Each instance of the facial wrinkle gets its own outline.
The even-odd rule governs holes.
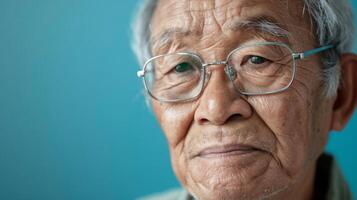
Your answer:
[[[232,0],[227,1],[217,0],[214,2],[211,1],[211,4],[207,3],[209,1],[201,0],[189,0],[190,5],[193,5],[190,7],[192,11],[199,12],[204,12],[210,10],[214,10],[218,12],[223,12],[222,9],[224,9],[229,6],[232,2]]]
[[[196,15],[202,18],[203,17],[204,24],[205,26],[210,25],[208,27],[215,25],[214,28],[219,28],[220,32],[224,33],[222,30],[222,28],[229,18],[227,12],[227,8],[222,8],[229,5],[233,2],[232,1],[228,1],[228,2],[220,6],[216,6],[214,2],[213,5],[209,6],[207,2],[202,5],[198,4],[196,0],[194,5],[191,0],[190,12],[191,16]],[[241,3],[237,7],[233,9],[231,9],[235,11],[230,13],[231,16],[237,16],[235,15],[241,16],[244,9],[248,8],[256,5],[247,3],[249,1],[245,1]],[[208,30],[203,32],[207,33],[212,33],[212,31]],[[213,31],[217,33],[217,30]]]
[[[257,98],[253,96],[249,96],[247,100],[248,101],[250,105],[256,105],[260,104],[261,107],[269,108],[269,103],[264,103],[268,100],[265,98]],[[256,116],[259,120],[260,121],[267,127],[268,127],[270,134],[271,132],[276,142],[277,140],[278,144],[278,145],[282,145],[281,144],[279,140],[275,134],[273,133],[277,132],[271,129],[271,128],[263,118],[259,115],[259,110],[258,112],[255,108],[254,111],[254,112]],[[253,106],[252,107],[252,108],[257,107],[259,106]],[[271,110],[270,112],[272,112]]]
[[[277,134],[276,136],[277,131],[272,129],[271,130],[271,126],[269,126],[266,120],[265,120],[258,114],[257,116],[262,123],[268,128],[270,133],[272,133],[272,134],[274,138],[274,150],[270,152],[268,152],[276,162],[278,165],[284,172],[287,175],[291,178],[293,177],[289,172],[287,168],[286,167],[287,163],[285,164],[283,163],[286,163],[279,159],[281,158],[280,157],[279,155],[281,152],[277,150],[285,149],[284,148],[286,145],[284,145],[280,140],[283,138],[281,137],[288,137],[290,141],[291,140],[293,139],[288,135],[279,135],[279,138]]]
[[[217,43],[219,43],[223,39],[218,35],[222,35],[222,31],[221,26],[218,22],[215,15],[215,11],[211,9],[207,9],[203,12],[196,13],[193,11],[191,12],[191,16],[194,16],[194,25],[191,27],[197,30],[198,28],[201,34],[197,36],[199,39],[199,44],[201,44],[205,50],[210,49],[214,49]],[[212,41],[212,38],[216,38],[214,39]],[[201,49],[203,48],[198,48]]]
[[[301,100],[305,100],[306,98],[306,94],[310,95],[312,93],[307,91],[309,91],[309,83],[305,83],[307,82],[303,80],[297,77],[296,77],[293,84],[300,86],[298,87],[292,87],[291,90],[295,91],[295,92],[299,98]]]

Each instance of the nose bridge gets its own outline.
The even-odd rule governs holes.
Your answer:
[[[215,88],[213,89],[215,93],[219,92],[223,90],[227,90],[227,88],[231,88],[227,84],[226,79],[221,76],[221,72],[214,72],[219,74],[216,74],[214,79],[212,83],[209,83],[211,78],[212,78],[212,71],[208,69],[214,68],[212,69],[223,67],[222,65],[224,65],[224,70],[226,73],[226,68],[228,68],[228,62],[224,60],[215,60],[217,61],[209,62],[203,65],[207,73],[208,77],[208,79],[206,83],[208,88],[204,89],[209,91],[212,86]],[[224,74],[228,75],[227,73]]]
[[[220,72],[211,73],[209,78],[214,80],[207,80],[206,86],[204,90],[201,95],[198,107],[196,111],[195,118],[200,124],[205,122],[215,124],[222,124],[226,122],[232,115],[239,116],[249,116],[250,111],[249,106],[242,98],[237,92],[232,84],[231,74],[227,72],[231,68],[226,61],[216,61],[205,64],[204,66],[207,67],[211,65],[225,65],[224,74],[230,79],[228,79]]]
[[[217,74],[212,82],[208,83],[200,98],[200,102],[197,111],[196,116],[199,121],[209,121],[216,124],[220,124],[224,122],[230,116],[229,110],[233,100],[230,88],[227,84],[225,80],[221,75],[217,76]]]
[[[209,84],[210,80],[206,80],[208,81],[203,95],[207,97],[205,93],[209,93],[208,97],[211,99],[213,98],[217,101],[227,100],[226,97],[231,96],[226,93],[236,92],[231,90],[232,88],[226,78],[223,78],[225,77],[221,75],[221,72],[214,72],[218,74],[214,74],[216,75],[210,74],[213,72],[209,72],[209,79],[215,79],[210,83]],[[211,66],[215,65],[215,67],[223,67],[222,65],[224,65],[224,72],[228,66],[227,61],[221,60],[223,61],[215,61],[205,64],[206,70]],[[218,95],[220,97],[217,99]]]
[[[231,68],[233,67],[229,65],[228,61],[224,60],[220,60],[222,61],[216,61],[203,64],[204,69],[205,67],[206,72],[208,72],[207,75],[209,75],[208,79],[209,77],[210,79],[210,70],[207,70],[210,66],[215,65],[225,65],[224,69],[225,73],[229,79],[229,80],[233,81],[236,77],[236,73],[237,73],[234,68]]]

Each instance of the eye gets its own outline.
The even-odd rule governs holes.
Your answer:
[[[184,62],[182,63],[181,63],[175,66],[174,71],[178,73],[182,73],[190,71],[193,71],[194,69],[194,68],[190,63]]]
[[[268,60],[263,57],[259,56],[250,56],[248,59],[248,61],[252,64],[257,64],[255,65],[262,64],[268,61]]]

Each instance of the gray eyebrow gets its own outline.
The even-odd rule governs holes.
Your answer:
[[[259,18],[255,18],[247,20],[239,21],[235,21],[231,22],[228,26],[228,28],[234,31],[237,31],[243,29],[253,30],[257,32],[267,33],[268,34],[277,37],[285,38],[289,38],[290,34],[286,27],[281,24],[277,23],[276,20],[270,17],[257,17]]]
[[[152,37],[151,39],[152,49],[154,49],[168,43],[172,40],[174,36],[187,36],[193,33],[191,32],[193,31],[183,29],[181,28],[171,28],[164,31],[164,32],[157,37]]]

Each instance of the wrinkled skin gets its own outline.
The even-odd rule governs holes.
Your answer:
[[[336,97],[328,98],[323,97],[319,56],[316,55],[297,62],[297,70],[295,80],[287,91],[270,95],[250,96],[242,96],[235,91],[222,66],[213,66],[210,71],[210,77],[201,95],[192,101],[176,103],[165,103],[153,100],[152,104],[154,112],[168,140],[173,168],[179,180],[186,189],[198,199],[269,199],[312,199],[316,160],[322,152],[327,141],[333,118],[333,107]],[[295,52],[316,48],[309,17],[303,10],[303,5],[300,1],[288,0],[273,1],[261,0],[190,0],[162,0],[158,5],[152,20],[152,34],[153,38],[172,28],[189,30],[190,34],[177,34],[172,37],[173,42],[165,47],[153,47],[154,55],[183,51],[192,51],[197,53],[207,62],[226,59],[227,54],[239,45],[249,41],[278,41],[288,43]],[[253,32],[238,30],[231,30],[226,26],[233,20],[243,20],[261,16],[273,18],[290,32],[290,38],[278,38]],[[222,147],[233,144],[254,147],[254,151],[244,152],[227,156],[209,157],[201,156],[200,152],[209,147]]]

